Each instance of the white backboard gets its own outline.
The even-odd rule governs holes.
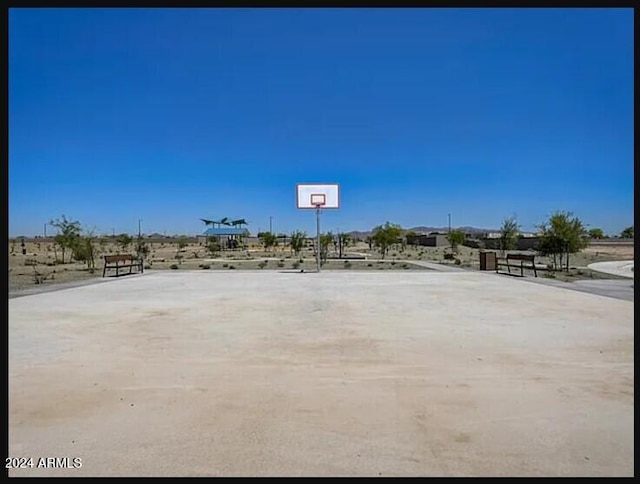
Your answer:
[[[300,183],[296,185],[296,198],[297,208],[302,209],[315,209],[316,207],[312,202],[324,199],[325,204],[320,207],[322,209],[339,209],[339,184],[322,184]]]

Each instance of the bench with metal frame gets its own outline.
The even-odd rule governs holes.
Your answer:
[[[116,254],[114,255],[104,255],[104,260],[103,277],[105,277],[107,269],[115,269],[116,273],[115,276],[117,277],[121,274],[120,270],[129,268],[129,271],[124,274],[132,274],[134,268],[141,273],[144,271],[142,259],[132,254]]]
[[[524,254],[508,253],[505,258],[501,257],[496,258],[496,273],[498,273],[500,267],[506,267],[509,274],[511,274],[510,268],[520,268],[520,277],[524,277],[524,268],[532,269],[535,277],[537,277],[537,272],[535,264],[535,254]],[[518,261],[517,263],[512,261]]]

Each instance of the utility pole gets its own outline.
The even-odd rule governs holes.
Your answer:
[[[448,233],[451,233],[451,215],[449,212],[448,217]]]
[[[139,219],[138,222],[138,238],[141,238],[141,223],[143,220],[144,219]]]
[[[272,233],[273,233],[272,230],[272,218],[274,217],[270,216],[269,219],[270,219],[269,228],[270,226],[269,232]]]
[[[46,229],[47,223],[44,223],[44,237],[46,240]]]

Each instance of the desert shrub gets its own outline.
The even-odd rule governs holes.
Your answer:
[[[210,264],[202,264],[201,267],[202,269],[207,270],[211,268]]]
[[[229,266],[229,264],[227,263],[225,263],[221,266],[224,268],[230,267]]]
[[[278,262],[277,266],[280,268],[284,267],[284,263],[285,262],[281,261],[279,262]]]
[[[228,268],[231,270],[234,270],[235,268],[235,266],[231,265],[230,264]]]
[[[368,263],[367,265],[368,267],[372,267],[374,265],[372,263]]]
[[[404,263],[400,266],[404,269],[408,269],[409,267],[410,266],[406,263]]]
[[[396,265],[396,263],[397,262],[393,261],[392,260],[391,265]]]
[[[350,269],[352,267],[352,263],[349,261],[345,261],[344,264],[345,269]]]
[[[145,264],[144,267],[145,270],[151,269],[153,267],[149,264]]]
[[[176,264],[171,264],[170,267],[170,269],[174,270],[178,269],[178,265]]]
[[[44,281],[48,279],[52,279],[52,281],[55,277],[55,271],[54,269],[52,273],[45,274],[37,272],[34,265],[33,267],[34,273],[33,272],[34,284],[40,284],[44,282]]]
[[[548,272],[543,274],[543,277],[555,279],[556,277],[555,273],[551,272]]]
[[[263,268],[267,265],[267,261],[261,261],[258,265],[258,267],[261,269],[265,269]]]
[[[456,258],[454,261],[455,265],[461,265],[462,261],[460,259]]]
[[[300,262],[297,261],[293,263],[292,266],[293,269],[298,269],[300,266]]]

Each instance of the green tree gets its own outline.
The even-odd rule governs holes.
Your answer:
[[[634,237],[634,228],[635,227],[631,226],[626,228],[620,233],[620,237],[623,238],[629,238],[633,239]]]
[[[299,255],[303,248],[304,248],[307,235],[306,232],[301,231],[297,230],[292,233],[290,237],[289,244],[292,251],[295,255]]]
[[[548,221],[544,223],[540,226],[540,247],[553,256],[553,261],[554,269],[559,268],[555,258],[559,257],[559,265],[561,269],[565,267],[562,260],[564,259],[566,263],[566,270],[569,271],[569,255],[578,252],[588,246],[589,238],[586,229],[581,221],[570,212],[558,211],[551,215]]]
[[[214,236],[209,236],[207,240],[207,248],[210,253],[214,256],[218,254],[220,252],[221,248],[220,241],[219,243],[218,237]]]
[[[403,231],[400,226],[396,224],[393,224],[387,221],[384,225],[377,226],[373,229],[373,233],[371,237],[371,242],[379,251],[383,260],[389,248],[393,245],[398,243]]]
[[[338,248],[339,258],[342,258],[344,252],[347,247],[353,243],[353,237],[347,233],[339,232],[336,236],[337,246]]]
[[[58,229],[58,233],[54,237],[54,243],[61,248],[62,256],[62,263],[65,263],[65,253],[66,249],[72,250],[77,238],[80,236],[81,228],[80,222],[68,220],[64,214],[61,219],[56,219],[49,222],[50,225],[55,227]]]
[[[513,250],[517,248],[517,244],[518,236],[520,232],[520,228],[514,215],[505,219],[500,230],[499,247],[503,257],[504,257],[506,250]]]
[[[87,231],[86,233],[75,238],[72,248],[72,258],[80,262],[84,262],[87,264],[87,268],[92,274],[95,270],[96,245],[97,239],[94,231]]]
[[[588,236],[592,239],[601,239],[605,238],[605,235],[601,228],[593,228],[588,231]]]
[[[550,257],[552,258],[552,266],[555,271],[558,267],[558,257],[560,257],[560,265],[562,265],[562,255],[564,252],[565,245],[563,240],[558,236],[549,233],[545,233],[540,235],[537,249],[540,255]]]
[[[125,233],[121,233],[116,237],[116,241],[117,245],[121,247],[123,251],[126,251],[129,246],[133,241],[133,238],[129,235]]]
[[[268,251],[269,249],[277,245],[277,236],[274,234],[270,232],[262,232],[257,236],[260,238],[261,242],[266,250]]]
[[[455,229],[448,233],[446,237],[451,246],[452,251],[457,254],[459,249],[459,246],[463,244],[466,240],[466,236],[464,232],[458,229]]]
[[[322,263],[326,262],[328,255],[329,247],[334,241],[334,236],[331,231],[327,233],[320,235],[320,258]]]

